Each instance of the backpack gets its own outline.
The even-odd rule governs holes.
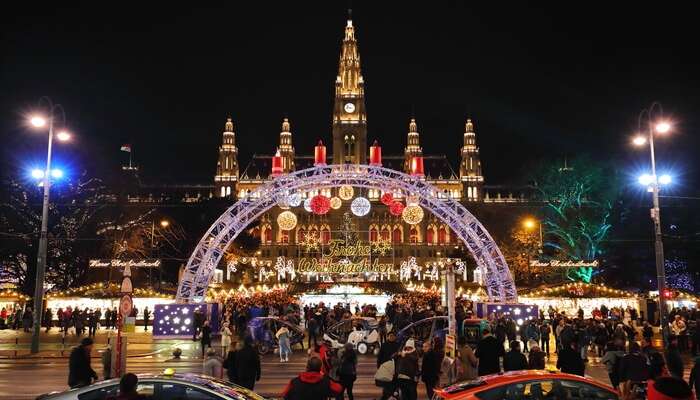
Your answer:
[[[375,374],[375,381],[382,382],[392,382],[395,377],[395,363],[394,359],[390,359],[380,365]]]

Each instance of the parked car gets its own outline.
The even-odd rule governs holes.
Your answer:
[[[422,344],[426,341],[432,340],[433,337],[440,337],[444,344],[445,337],[448,331],[448,326],[449,320],[447,316],[437,316],[419,320],[406,326],[397,333],[397,340],[401,346],[410,338],[414,339],[416,347],[419,353],[422,353]]]
[[[252,391],[225,381],[202,375],[190,374],[166,373],[162,374],[139,374],[137,392],[153,400],[189,399],[206,400],[264,400],[264,398]],[[119,379],[110,379],[80,388],[72,389],[62,392],[54,392],[42,395],[37,398],[43,400],[101,400],[118,395],[119,387]]]
[[[378,322],[375,318],[367,317],[355,317],[349,319],[343,320],[329,327],[324,335],[324,340],[329,341],[334,349],[343,347],[345,343],[351,343],[360,354],[373,353],[379,349],[379,343]]]
[[[248,331],[253,339],[257,348],[259,353],[263,355],[268,353],[279,347],[279,342],[276,336],[276,332],[280,329],[282,325],[286,326],[290,333],[290,347],[296,344],[300,344],[303,350],[304,331],[299,326],[292,324],[277,317],[255,317],[248,324]]]
[[[555,399],[584,399],[607,400],[618,400],[619,396],[613,388],[585,377],[557,372],[551,372],[540,370],[524,370],[484,376],[474,380],[457,383],[440,389],[435,389],[435,394],[432,400],[511,400],[530,399],[534,400]]]

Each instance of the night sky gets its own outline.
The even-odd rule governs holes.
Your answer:
[[[48,95],[65,107],[69,125],[77,136],[73,145],[60,145],[56,158],[74,173],[87,169],[94,175],[109,175],[129,159],[118,147],[130,142],[145,179],[189,183],[211,183],[226,115],[233,116],[242,166],[253,153],[272,154],[277,143],[282,117],[289,116],[297,154],[309,154],[317,138],[330,143],[334,83],[348,2],[229,2],[226,8],[188,9],[169,3],[150,9],[141,4],[118,3],[120,7],[37,5],[29,9],[5,9],[1,16],[0,127],[4,142],[2,168],[11,174],[43,159],[46,138],[30,131],[22,121],[41,95]],[[555,159],[585,153],[603,159],[618,160],[622,169],[635,173],[647,159],[628,145],[629,135],[636,129],[638,112],[657,99],[676,125],[671,138],[658,140],[660,169],[672,168],[678,176],[680,192],[695,192],[699,164],[692,160],[698,148],[700,85],[695,14],[670,4],[646,8],[637,2],[611,9],[611,3],[585,3],[586,8],[576,8],[569,2],[557,8],[500,2],[492,9],[452,2],[421,2],[422,7],[400,3],[355,1],[352,6],[366,87],[369,139],[379,139],[388,155],[402,152],[411,113],[417,118],[424,154],[447,154],[456,164],[466,117],[474,118],[487,183],[510,183],[522,177],[527,168],[545,158]]]

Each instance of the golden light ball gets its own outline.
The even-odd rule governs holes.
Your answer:
[[[280,229],[285,230],[293,230],[297,223],[297,217],[293,212],[289,211],[284,211],[278,215],[277,220]]]
[[[338,197],[332,197],[330,201],[330,205],[332,209],[336,210],[340,208],[342,205],[342,200]]]
[[[419,206],[415,205],[410,205],[405,207],[402,213],[402,217],[405,222],[411,225],[415,225],[421,222],[424,217],[424,213],[423,209]]]
[[[353,198],[354,194],[354,190],[352,186],[346,185],[344,185],[339,188],[338,193],[338,197],[343,200],[349,200]]]

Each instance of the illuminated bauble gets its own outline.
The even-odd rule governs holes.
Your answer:
[[[339,209],[342,205],[342,200],[338,197],[332,197],[330,200],[330,207],[335,210]]]
[[[399,201],[394,201],[390,204],[389,209],[390,213],[395,216],[401,216],[405,207],[404,208],[404,204]]]
[[[419,201],[419,197],[416,195],[407,195],[406,198],[406,205],[409,206],[414,206],[418,205]]]
[[[303,205],[304,209],[308,212],[312,212],[311,203],[311,199],[310,197],[306,199],[305,199],[303,203]]]
[[[287,202],[289,206],[293,207],[297,207],[301,204],[302,198],[301,194],[299,193],[291,193],[287,198]]]
[[[287,230],[285,231],[292,230],[296,226],[297,222],[297,217],[293,212],[289,211],[285,211],[280,213],[277,218],[277,222],[281,230]]]
[[[288,199],[288,197],[286,194],[283,194],[279,195],[276,202],[278,207],[284,210],[289,209],[290,207]]]
[[[339,188],[338,192],[338,196],[343,200],[351,200],[354,195],[354,190],[352,186],[346,185],[344,185]]]
[[[402,217],[405,222],[411,225],[415,225],[421,222],[424,216],[424,211],[420,206],[414,205],[410,205],[405,207],[402,213]]]
[[[382,195],[380,199],[383,204],[389,206],[391,205],[394,200],[393,195],[392,193],[388,192]]]
[[[350,207],[353,214],[360,217],[368,214],[370,210],[371,206],[369,200],[363,197],[356,197],[352,202]]]
[[[330,199],[323,195],[317,195],[312,197],[310,202],[310,206],[313,213],[321,215],[328,213],[330,209]]]

